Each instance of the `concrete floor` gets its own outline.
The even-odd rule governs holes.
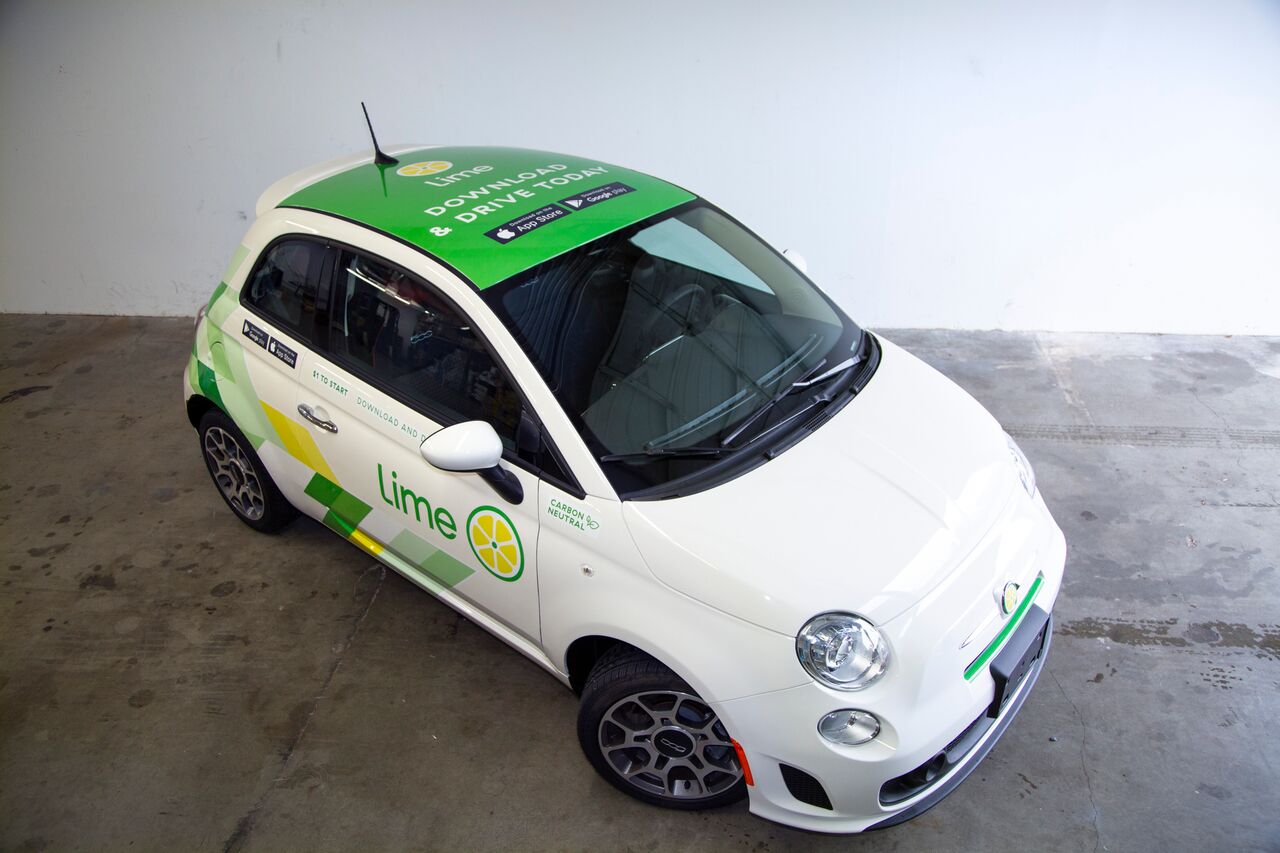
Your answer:
[[[632,802],[595,776],[575,743],[575,698],[529,662],[315,523],[302,520],[275,538],[254,533],[232,518],[209,482],[178,394],[192,333],[190,320],[0,316],[0,729],[0,848],[9,849],[735,849],[1232,850],[1280,848],[1280,574],[1280,339],[900,331],[889,335],[964,385],[1020,438],[1071,548],[1049,667],[1018,721],[969,781],[929,814],[894,830],[853,839],[799,833],[749,816],[744,805],[706,814],[671,813]]]

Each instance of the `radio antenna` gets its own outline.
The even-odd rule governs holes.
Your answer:
[[[372,141],[375,153],[373,162],[377,165],[384,166],[395,165],[399,163],[397,159],[390,156],[381,150],[373,130],[367,108],[362,100],[361,104]]]

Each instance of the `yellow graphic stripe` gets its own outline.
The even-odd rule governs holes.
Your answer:
[[[304,427],[264,402],[259,401],[271,424],[279,436],[286,451],[296,459],[322,475],[332,482],[337,483],[337,477],[328,465],[311,435]]]
[[[384,545],[367,534],[358,528],[353,530],[349,537],[349,541],[353,542],[371,555],[377,557],[384,549]]]

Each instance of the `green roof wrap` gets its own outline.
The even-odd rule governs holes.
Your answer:
[[[529,150],[492,147],[438,147],[398,154],[397,165],[383,166],[367,163],[315,182],[283,200],[279,206],[307,209],[340,216],[393,236],[452,266],[481,290],[604,235],[695,198],[688,191],[641,173],[581,157]]]

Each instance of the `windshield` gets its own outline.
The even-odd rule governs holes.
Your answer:
[[[732,219],[703,202],[694,202],[596,240],[484,291],[484,299],[519,340],[621,495],[691,475],[772,430],[783,434],[787,413],[807,404],[803,394],[790,395],[847,364],[861,331],[785,259]]]

